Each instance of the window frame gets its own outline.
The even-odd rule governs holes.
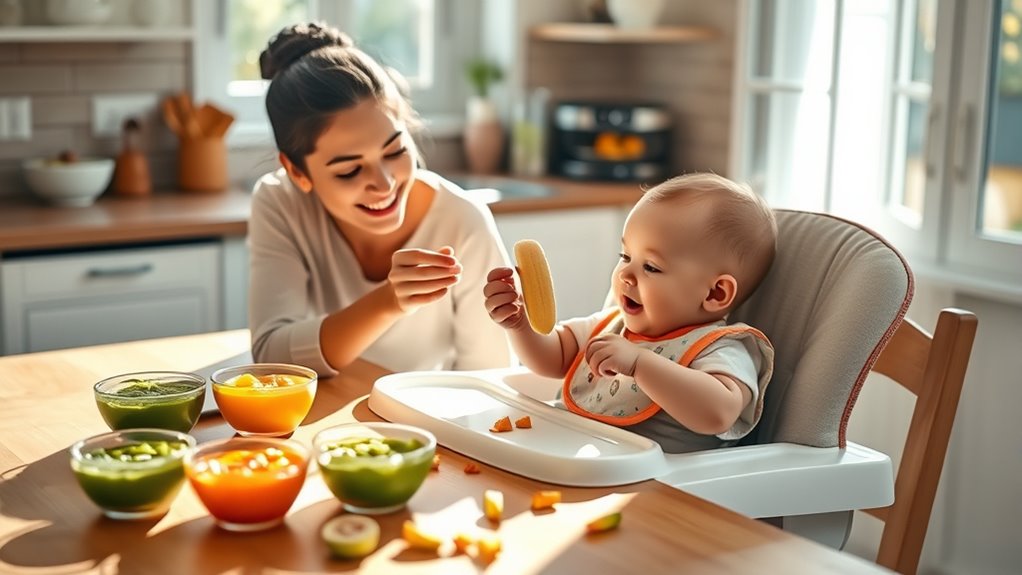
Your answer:
[[[884,182],[865,208],[851,215],[837,198],[830,198],[836,181],[828,180],[823,201],[827,211],[855,219],[875,229],[906,255],[919,275],[985,295],[1022,302],[1022,244],[981,237],[981,196],[986,173],[987,133],[987,107],[992,69],[990,56],[996,0],[941,0],[938,10],[935,52],[923,157],[926,174],[922,217],[917,226],[891,209],[901,195],[891,193],[899,167],[894,164],[896,148],[905,144],[897,138],[897,104],[914,101],[910,70],[897,75],[912,54],[905,54],[907,16],[912,0],[894,0],[898,11],[892,39],[891,68],[885,90],[887,101],[883,123]],[[751,172],[753,126],[749,121],[753,99],[764,92],[763,82],[756,82],[752,53],[769,47],[753,45],[759,37],[751,32],[756,26],[757,0],[740,0],[736,52],[730,169],[733,177],[746,180]],[[831,106],[840,106],[841,58],[835,58],[831,91]],[[838,26],[844,18],[844,3],[852,0],[836,0]],[[835,30],[834,50],[837,55],[843,33]],[[834,124],[832,120],[829,157],[834,157]],[[956,166],[965,166],[966,178],[957,177]],[[783,84],[778,82],[773,93],[782,93]]]
[[[450,66],[450,62],[457,61],[457,54],[476,54],[480,39],[477,31],[481,10],[476,0],[434,0],[433,26],[435,42],[432,51],[432,85],[428,90],[413,89],[411,95],[414,108],[422,117],[432,136],[460,133],[468,89],[460,66]],[[263,95],[242,98],[229,96],[223,78],[227,73],[225,65],[211,64],[228,61],[223,55],[228,48],[225,30],[227,14],[227,0],[192,0],[196,37],[193,47],[193,78],[194,96],[197,101],[210,101],[234,113],[238,118],[228,135],[228,143],[232,148],[273,146],[272,132],[265,115]],[[335,25],[344,20],[343,15],[354,7],[354,0],[307,0],[311,20],[321,19]]]

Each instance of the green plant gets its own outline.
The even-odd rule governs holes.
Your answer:
[[[482,58],[470,60],[466,64],[465,69],[467,78],[477,96],[484,98],[488,96],[490,86],[494,83],[503,79],[503,72],[499,65],[494,62]]]

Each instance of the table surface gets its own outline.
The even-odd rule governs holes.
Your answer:
[[[248,331],[226,332],[40,353],[0,358],[0,573],[155,572],[180,573],[294,573],[356,571],[367,573],[637,573],[875,573],[887,571],[856,557],[840,553],[654,481],[613,488],[568,488],[541,483],[479,463],[479,475],[464,474],[467,457],[440,447],[441,468],[431,474],[405,510],[378,517],[383,535],[377,552],[361,560],[332,560],[318,533],[323,523],[343,512],[318,475],[312,473],[282,526],[249,534],[230,533],[217,528],[187,484],[165,516],[149,520],[117,521],[105,518],[78,487],[69,467],[67,447],[79,439],[107,431],[93,401],[91,385],[103,377],[134,371],[164,369],[208,372],[209,366],[237,362],[248,353]],[[366,400],[373,381],[387,371],[368,363],[357,363],[337,377],[320,381],[313,409],[293,438],[308,444],[317,431],[339,423],[380,419],[368,409]],[[408,518],[441,535],[496,530],[504,547],[494,563],[485,566],[445,545],[438,554],[408,548],[400,536],[400,525]],[[496,488],[505,494],[505,519],[496,526],[481,514],[483,490]],[[234,431],[215,415],[203,419],[191,433],[200,441],[230,437]],[[548,513],[529,510],[531,494],[540,489],[561,489],[564,502]],[[591,520],[618,509],[624,514],[620,529],[586,536],[584,526]]]

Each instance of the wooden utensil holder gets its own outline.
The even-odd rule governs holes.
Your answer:
[[[223,138],[186,138],[180,140],[178,160],[178,183],[183,190],[190,191],[210,192],[227,190],[228,184],[228,172],[226,143]]]

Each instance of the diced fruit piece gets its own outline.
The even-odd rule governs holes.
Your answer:
[[[241,375],[234,379],[233,384],[236,387],[251,387],[259,385],[262,383],[258,378],[251,374],[246,373]]]
[[[588,533],[594,533],[608,531],[616,528],[620,525],[622,514],[619,512],[612,513],[592,521],[585,526]]]
[[[464,473],[469,474],[479,474],[481,470],[480,469],[477,464],[471,462],[466,465],[464,469]]]
[[[380,536],[380,526],[373,518],[359,515],[342,515],[325,523],[321,529],[321,535],[334,555],[341,558],[359,558],[370,554],[378,547]]]
[[[502,492],[497,490],[485,490],[483,497],[483,506],[485,515],[490,521],[498,522],[502,519],[502,515],[504,507],[504,497]]]
[[[530,416],[524,416],[514,421],[515,427],[522,429],[527,429],[532,428],[532,424]]]
[[[433,458],[431,466],[431,470],[436,471],[438,471],[440,466],[440,458],[439,454],[435,454]]]
[[[412,520],[406,520],[402,527],[402,536],[410,547],[424,550],[435,551],[439,548],[442,542],[438,537],[424,532],[419,529]]]
[[[468,554],[471,546],[475,544],[475,539],[470,535],[463,533],[459,533],[452,539],[457,552]]]
[[[506,416],[496,421],[490,429],[491,432],[507,432],[513,430],[511,422],[510,417]]]
[[[501,539],[495,534],[487,534],[476,540],[477,556],[478,560],[485,564],[493,563],[502,548]]]
[[[553,490],[545,490],[533,493],[531,507],[534,510],[539,510],[552,508],[554,504],[561,502],[561,492]]]

